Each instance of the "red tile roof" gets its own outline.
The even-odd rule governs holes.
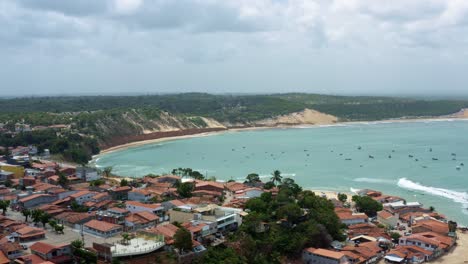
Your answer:
[[[58,245],[58,246],[42,242],[37,242],[30,246],[31,251],[39,252],[40,253],[45,255],[49,253],[53,250],[55,249],[59,249],[67,245]]]
[[[325,249],[317,248],[306,248],[305,250],[311,253],[316,255],[325,257],[338,260],[344,257],[346,255],[340,252]]]
[[[115,224],[110,223],[102,221],[94,220],[92,220],[84,224],[86,227],[104,232],[107,232],[116,229],[122,228],[122,226]]]

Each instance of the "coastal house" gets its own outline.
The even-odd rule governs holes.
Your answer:
[[[391,263],[421,263],[432,260],[434,253],[432,252],[416,246],[403,246],[399,245],[392,249],[385,255],[385,261]]]
[[[82,212],[84,213],[76,212],[64,212],[60,214],[59,214],[54,217],[59,223],[64,224],[72,228],[79,230],[83,224],[95,218],[95,213],[90,213]]]
[[[126,209],[132,213],[146,211],[154,214],[160,217],[164,217],[164,207],[160,204],[159,203],[155,204],[147,204],[135,201],[126,201]]]
[[[449,250],[454,244],[454,239],[450,237],[437,234],[433,232],[422,232],[424,233],[419,233],[408,236],[404,236],[399,239],[399,245],[406,246],[416,246],[429,251],[434,252],[434,258],[440,255],[444,252]]]
[[[127,186],[123,186],[121,187],[117,187],[109,190],[109,192],[114,200],[128,200],[128,194],[132,189],[131,187]]]
[[[154,226],[158,223],[159,219],[159,217],[154,214],[150,212],[145,211],[141,211],[141,212],[132,213],[128,215],[125,219],[125,223],[126,229],[127,231],[132,230],[132,231],[140,229],[149,227]]]
[[[111,237],[120,233],[123,231],[123,227],[120,225],[110,223],[102,221],[94,220],[92,220],[84,224],[84,226],[83,230],[88,233],[102,237]]]
[[[91,201],[93,197],[98,193],[94,192],[88,191],[83,190],[85,191],[80,191],[75,193],[71,195],[70,196],[72,200],[81,205],[86,202]]]
[[[70,244],[54,245],[42,242],[37,242],[30,246],[31,253],[38,256],[45,261],[49,261],[56,264],[64,263],[68,263],[72,260],[71,253],[71,248]]]
[[[19,207],[23,208],[27,208],[27,209],[35,207],[42,204],[45,204],[53,202],[57,200],[57,196],[46,194],[33,194],[26,197],[19,199],[18,202]]]
[[[221,196],[225,190],[225,186],[221,183],[212,181],[196,181],[196,182],[193,193],[198,193],[202,194],[203,193],[207,193],[212,195]]]
[[[330,250],[326,249],[316,248],[306,248],[305,250],[304,248],[302,255],[302,259],[305,264],[349,264],[351,263],[348,258],[344,253]]]
[[[21,228],[10,234],[11,237],[15,238],[15,241],[23,243],[23,242],[27,242],[45,238],[45,233],[44,229],[27,226]]]
[[[412,232],[415,233],[434,232],[441,235],[448,235],[449,231],[449,227],[447,223],[430,218],[426,218],[415,222],[412,226]]]
[[[129,211],[125,209],[116,207],[113,207],[106,210],[96,212],[96,219],[102,221],[108,222],[109,223],[122,225],[125,224],[125,218],[129,215]]]
[[[357,244],[353,246],[347,246],[342,249],[341,252],[348,256],[350,256],[350,255],[346,253],[351,253],[357,255],[360,263],[362,262],[369,263],[375,263],[383,257],[384,251],[379,245],[379,242],[375,241],[368,241],[370,242],[365,242]]]
[[[351,225],[360,224],[368,222],[368,217],[366,214],[362,213],[353,213],[351,209],[345,208],[335,208],[335,212],[342,223],[348,226]]]
[[[145,231],[152,234],[163,235],[166,245],[172,245],[174,242],[174,236],[177,231],[180,228],[172,224],[163,224],[165,225],[160,225],[150,228]]]
[[[87,182],[97,180],[101,178],[101,176],[95,168],[83,167],[81,166],[76,168],[76,172],[75,173],[77,177]]]
[[[151,199],[156,196],[151,192],[145,189],[134,189],[128,192],[128,200],[132,201],[147,202],[151,200]]]
[[[393,227],[397,226],[399,220],[399,216],[398,213],[394,214],[390,213],[389,211],[383,210],[378,212],[377,213],[377,221],[385,226],[393,228]]]
[[[4,241],[2,242],[0,242],[0,251],[10,260],[16,259],[17,258],[23,254],[23,249],[19,243],[18,242]]]

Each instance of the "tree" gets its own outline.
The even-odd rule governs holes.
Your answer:
[[[179,183],[181,184],[177,187],[177,191],[180,197],[181,196],[183,198],[188,198],[192,196],[192,192],[194,189],[194,184],[191,182],[186,182],[182,183]]]
[[[247,259],[243,256],[239,255],[233,248],[220,245],[221,246],[214,247],[210,247],[200,260],[196,263],[211,264],[216,264],[220,263],[227,264],[242,264],[247,263]]]
[[[356,195],[352,197],[352,199],[355,203],[355,205],[358,211],[364,213],[370,217],[372,217],[376,216],[377,212],[382,210],[383,208],[382,204],[368,196],[360,196]]]
[[[277,218],[279,219],[286,218],[288,222],[293,223],[297,221],[302,215],[303,213],[301,208],[295,203],[290,203],[281,207],[277,210]]]
[[[31,216],[31,210],[30,210],[26,208],[21,211],[23,215],[25,218],[25,222],[28,222],[28,217]]]
[[[63,187],[66,187],[68,185],[69,181],[68,177],[63,173],[59,172],[58,175],[59,176],[58,183],[60,185]]]
[[[390,236],[394,242],[398,242],[400,237],[402,236],[397,232],[392,232],[391,231]]]
[[[41,217],[43,213],[43,211],[38,209],[34,209],[31,213],[32,218],[33,222],[37,225],[37,223],[41,222]]]
[[[128,181],[126,179],[122,179],[120,182],[120,186],[123,187],[124,186],[128,186]]]
[[[49,221],[51,217],[48,213],[44,212],[43,212],[40,217],[40,221],[43,225],[44,230],[46,227],[46,225]]]
[[[269,181],[265,183],[263,187],[264,189],[268,190],[273,188],[274,186],[275,188],[275,184],[271,181]]]
[[[57,234],[64,234],[64,226],[62,225],[57,224],[53,227],[55,231]]]
[[[271,182],[276,186],[282,182],[282,178],[281,173],[279,170],[276,170],[272,173]]]
[[[55,228],[57,226],[57,222],[56,221],[52,219],[53,220],[49,220],[48,223],[52,228]]]
[[[244,183],[249,184],[253,184],[257,183],[261,181],[259,175],[256,173],[251,173],[246,176],[246,179]]]
[[[337,195],[339,201],[343,202],[343,203],[347,201],[347,197],[348,198],[346,194],[342,193],[338,193],[338,197]]]
[[[107,166],[109,167],[105,167],[103,170],[104,176],[106,177],[110,177],[112,174],[113,167],[111,166]]]
[[[434,206],[430,206],[429,209],[432,213],[433,212],[435,211],[435,207]]]
[[[177,230],[174,236],[174,246],[182,252],[186,250],[191,250],[192,248],[192,240],[191,233],[186,229],[182,227]]]
[[[296,184],[294,180],[290,178],[284,178],[280,186],[280,190],[283,189],[287,189],[290,194],[291,195],[295,197],[302,191],[302,188],[297,184]]]
[[[253,198],[246,201],[245,208],[250,210],[251,212],[266,213],[268,212],[269,208],[268,204],[265,202],[260,198]]]
[[[130,242],[130,234],[126,233],[122,233],[122,236],[123,244],[127,244],[128,242],[129,240]]]
[[[2,213],[5,217],[6,213],[6,212],[10,204],[10,201],[8,200],[1,200],[0,203],[0,209],[2,209]]]

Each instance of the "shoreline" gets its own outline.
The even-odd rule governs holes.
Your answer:
[[[185,135],[167,136],[163,136],[153,139],[141,140],[118,145],[101,150],[100,153],[92,157],[94,161],[102,155],[145,145],[169,141],[201,137],[217,135],[229,132],[238,132],[260,130],[277,129],[300,128],[328,127],[355,124],[378,124],[395,123],[432,122],[455,121],[461,121],[463,120],[468,121],[468,117],[446,116],[441,117],[406,118],[390,119],[371,121],[350,121],[338,122],[327,124],[295,124],[291,125],[281,124],[274,126],[262,126],[240,127],[227,128],[220,130],[207,132],[193,133]],[[183,130],[179,130],[178,133],[183,133]]]

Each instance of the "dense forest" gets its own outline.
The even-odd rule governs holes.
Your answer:
[[[97,145],[106,146],[112,145],[116,138],[127,138],[137,135],[158,131],[203,129],[223,126],[224,127],[255,126],[256,121],[301,111],[307,108],[335,116],[341,121],[364,121],[394,118],[438,116],[452,114],[468,107],[468,100],[429,100],[406,98],[360,96],[335,96],[297,93],[262,95],[216,95],[201,93],[150,95],[142,96],[114,96],[36,97],[0,99],[0,126],[13,132],[16,123],[22,123],[34,126],[49,126],[59,124],[70,125],[70,133],[52,136],[39,147],[44,148],[55,149],[51,142],[57,139],[69,139],[71,135],[76,135]],[[74,143],[72,139],[70,150],[74,154],[78,148],[80,153],[94,154],[97,150],[91,150],[91,144]],[[17,139],[13,142],[3,139],[0,145],[11,146],[31,142]],[[29,137],[44,137],[40,132],[31,131]]]

